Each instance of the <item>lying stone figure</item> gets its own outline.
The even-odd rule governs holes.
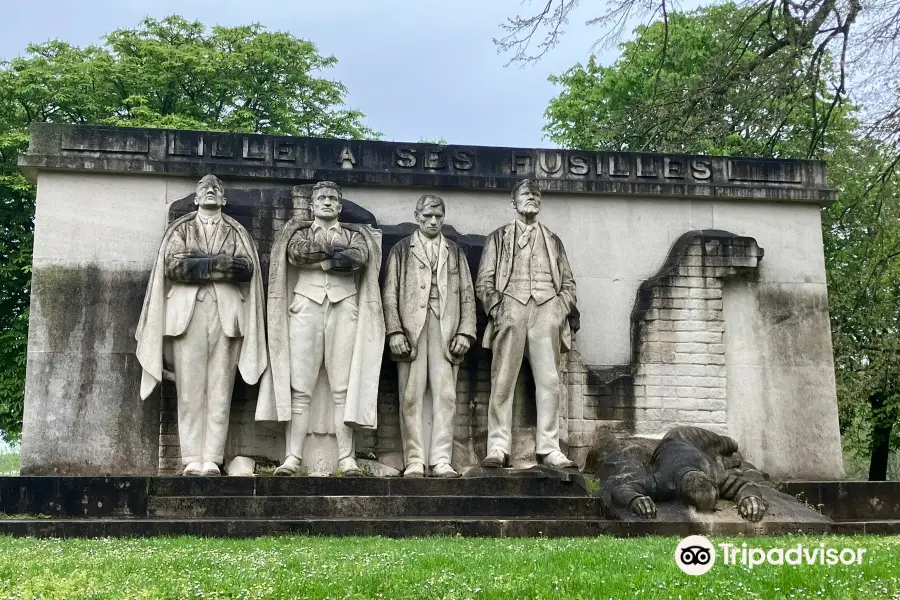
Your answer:
[[[751,521],[760,521],[767,509],[760,487],[727,469],[739,465],[739,460],[733,457],[738,448],[735,440],[697,427],[683,426],[671,430],[660,440],[646,466],[641,459],[641,447],[631,444],[617,449],[604,458],[597,476],[604,482],[603,496],[608,505],[627,507],[636,514],[645,518],[656,518],[655,502],[680,498],[685,504],[694,506],[700,511],[713,511],[720,497],[735,502],[741,517]]]

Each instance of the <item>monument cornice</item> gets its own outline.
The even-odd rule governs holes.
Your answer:
[[[510,189],[515,181],[526,177],[539,180],[543,190],[564,193],[586,193],[624,196],[677,197],[799,202],[826,205],[836,200],[836,194],[826,186],[824,162],[737,157],[497,147],[334,139],[216,132],[33,123],[30,130],[31,141],[28,151],[19,157],[19,165],[32,182],[40,171],[90,171],[98,173],[132,173],[195,177],[213,173],[225,179],[278,180],[295,183],[328,180],[349,184],[430,187],[444,189]]]

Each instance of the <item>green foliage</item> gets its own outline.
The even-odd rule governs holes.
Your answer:
[[[18,451],[14,452],[10,451],[7,452],[0,449],[0,476],[7,476],[16,475],[19,473],[20,465],[20,455]]]
[[[900,191],[896,184],[897,167],[882,146],[871,142],[862,142],[853,148],[835,151],[829,164],[830,178],[840,193],[838,201],[823,211],[825,253],[841,427],[848,449],[861,456],[867,454],[872,446],[874,427],[893,424],[900,408],[900,233]],[[892,449],[900,448],[900,437],[896,428],[889,441]]]
[[[33,236],[34,191],[16,167],[17,154],[27,148],[27,135],[20,131],[10,131],[0,123],[0,439],[5,432],[6,437],[14,439],[20,435],[24,400],[24,382],[28,326],[28,296],[30,288],[31,252]]]
[[[27,146],[27,127],[32,121],[229,131],[345,138],[372,138],[380,135],[362,123],[363,113],[343,107],[347,90],[341,83],[317,77],[316,73],[336,65],[337,58],[321,56],[313,43],[282,32],[271,32],[259,25],[206,28],[203,24],[172,15],[162,20],[144,19],[136,29],[116,30],[105,37],[102,46],[77,47],[58,40],[28,46],[23,56],[0,64],[0,291],[0,432],[13,439],[20,434],[23,402],[34,207],[34,190],[17,170],[17,157]]]
[[[760,64],[761,54],[772,41],[763,22],[770,16],[753,8],[727,3],[687,13],[669,13],[668,26],[661,22],[636,28],[633,39],[620,45],[621,57],[610,67],[599,66],[592,56],[587,65],[579,64],[549,80],[564,89],[548,105],[544,130],[548,137],[565,148],[788,157],[807,157],[841,142],[854,124],[848,118],[846,109],[839,107],[830,113],[829,135],[823,140],[816,134],[812,114],[827,114],[831,98],[826,89],[827,80],[813,82],[802,76],[813,59],[812,49],[799,53],[781,53]],[[834,75],[826,63],[824,73]],[[741,75],[752,70],[752,76]]]
[[[428,538],[398,540],[375,537],[347,537],[341,538],[287,536],[244,540],[193,538],[50,540],[0,538],[0,596],[12,598],[145,598],[357,598],[422,599],[484,598],[517,600],[528,598],[724,598],[757,598],[810,597],[862,599],[900,595],[895,562],[900,543],[898,536],[788,536],[773,538],[712,538],[712,542],[772,549],[793,547],[866,548],[862,565],[760,566],[752,568],[722,564],[721,551],[711,572],[698,577],[683,574],[672,559],[678,540],[668,537],[536,539]]]

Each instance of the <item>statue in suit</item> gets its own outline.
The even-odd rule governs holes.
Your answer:
[[[143,368],[141,396],[147,398],[162,379],[164,346],[170,342],[178,404],[178,430],[185,475],[219,475],[227,434],[235,372],[238,368],[244,380],[251,385],[259,381],[268,366],[265,338],[261,271],[255,246],[246,230],[236,221],[221,212],[225,201],[223,184],[216,176],[207,175],[197,184],[195,200],[198,210],[176,220],[166,231],[150,279],[136,336],[138,359]]]
[[[536,182],[527,179],[518,182],[512,191],[512,205],[517,212],[517,219],[491,233],[486,240],[475,285],[475,291],[490,319],[483,340],[484,347],[493,349],[491,380],[492,386],[488,412],[488,453],[481,465],[488,467],[501,467],[507,465],[510,452],[514,389],[524,356],[528,358],[535,379],[537,416],[536,453],[544,464],[559,468],[576,467],[561,451],[559,442],[560,379],[558,369],[561,355],[571,348],[571,332],[568,317],[576,305],[575,283],[563,245],[559,237],[537,221],[541,206],[541,192]]]
[[[322,378],[329,389],[333,408],[328,424],[315,423],[314,431],[335,434],[338,452],[337,470],[348,476],[361,476],[354,453],[354,430],[376,428],[378,383],[384,343],[384,323],[378,281],[381,258],[380,235],[367,227],[338,222],[342,199],[341,187],[332,182],[319,182],[312,188],[313,222],[294,218],[286,224],[275,241],[271,254],[268,297],[269,343],[274,392],[268,401],[257,403],[256,420],[287,421],[285,461],[275,471],[275,475],[291,475],[298,472],[303,459],[303,446],[311,424],[311,406],[315,390]]]
[[[423,445],[423,402],[426,388],[430,389],[433,402],[433,413],[430,450],[426,459],[433,477],[459,477],[451,465],[458,367],[476,337],[475,300],[471,277],[465,255],[457,244],[443,237],[441,230],[446,211],[443,199],[428,193],[418,199],[414,215],[421,229],[396,243],[389,254],[384,286],[382,291],[386,330],[392,357],[397,363],[400,400],[400,429],[404,455],[404,477],[424,477],[426,461]]]

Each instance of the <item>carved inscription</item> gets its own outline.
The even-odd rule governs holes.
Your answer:
[[[290,163],[308,168],[426,173],[459,174],[493,177],[529,177],[555,179],[674,183],[678,182],[711,183],[715,181],[774,181],[780,183],[803,183],[802,167],[792,166],[788,173],[768,173],[781,165],[759,165],[752,159],[729,159],[726,169],[713,169],[714,161],[708,157],[674,156],[620,152],[595,152],[563,150],[483,149],[423,144],[401,144],[362,151],[364,142],[340,143],[331,140],[192,132],[168,133],[167,154],[182,159],[207,156],[218,159],[260,161],[282,164]]]

